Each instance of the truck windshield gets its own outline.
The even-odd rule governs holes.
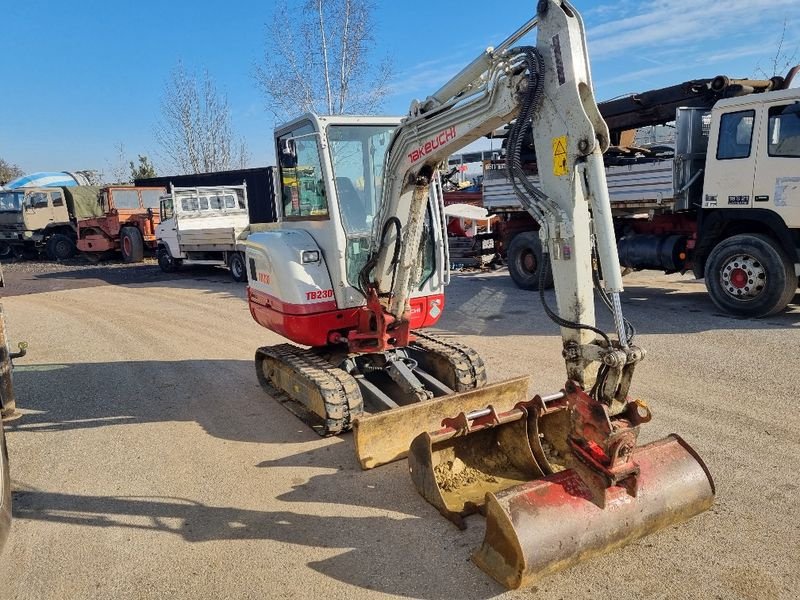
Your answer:
[[[24,192],[0,192],[0,212],[20,212],[22,207],[22,203],[24,199]]]

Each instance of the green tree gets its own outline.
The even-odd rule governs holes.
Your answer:
[[[150,161],[149,157],[145,155],[138,155],[138,165],[135,164],[134,161],[130,161],[130,176],[132,182],[138,179],[152,178],[157,176],[156,169]]]
[[[0,186],[16,178],[23,176],[24,172],[18,165],[8,162],[4,159],[0,158]]]

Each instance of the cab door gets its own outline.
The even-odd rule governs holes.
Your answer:
[[[800,102],[796,99],[786,99],[765,104],[763,110],[766,124],[758,140],[757,161],[754,190],[754,208],[762,208],[771,210],[778,214],[790,229],[800,227]]]
[[[703,202],[703,208],[748,208],[752,206],[754,179],[756,167],[756,156],[754,140],[758,138],[757,131],[758,127],[757,110],[748,106],[719,114],[719,126],[712,133],[709,143]]]
[[[54,221],[52,204],[47,191],[32,191],[26,194],[24,216],[26,229],[33,231],[37,231],[45,228]]]

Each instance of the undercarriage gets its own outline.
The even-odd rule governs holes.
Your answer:
[[[483,387],[487,380],[484,363],[477,353],[467,346],[430,334],[417,332],[413,343],[406,348],[368,354],[349,354],[344,345],[305,349],[290,344],[262,347],[256,351],[256,370],[260,382],[267,392],[322,436],[339,434],[353,428],[355,420],[373,414],[419,403]]]

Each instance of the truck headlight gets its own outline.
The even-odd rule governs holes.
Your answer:
[[[301,254],[301,262],[304,264],[318,262],[320,261],[320,254],[318,250],[304,250]]]

